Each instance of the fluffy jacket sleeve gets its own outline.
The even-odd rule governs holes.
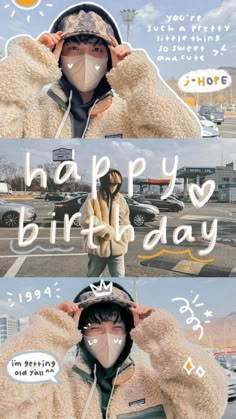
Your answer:
[[[54,354],[59,360],[63,359],[67,351],[82,339],[82,334],[77,329],[71,317],[66,313],[58,309],[45,306],[32,316],[30,326],[21,333],[20,333],[13,339],[3,345],[1,349],[0,366],[1,364],[0,375],[0,392],[1,396],[0,407],[0,418],[4,417],[9,412],[18,408],[26,402],[29,401],[37,404],[39,401],[48,398],[58,384],[53,385],[50,383],[40,383],[32,385],[15,382],[4,373],[7,362],[17,353],[32,351],[46,351]]]
[[[223,416],[227,402],[227,389],[226,376],[222,368],[217,363],[204,349],[185,340],[177,320],[168,312],[160,309],[155,311],[131,332],[132,338],[139,347],[144,351],[149,354],[152,365],[157,372],[157,380],[165,398],[172,405],[174,418],[182,419],[219,419]],[[192,373],[188,374],[183,367],[189,357],[195,367]],[[196,373],[199,366],[206,372],[201,379]]]
[[[30,108],[34,106],[34,102],[37,102],[40,94],[44,86],[61,78],[61,72],[58,66],[58,63],[51,51],[45,46],[28,36],[20,36],[12,39],[8,44],[7,49],[7,56],[0,61],[0,137],[9,137],[14,132],[14,137],[24,137],[24,123],[25,115]],[[14,125],[16,127],[15,132],[13,129]]]
[[[148,57],[144,50],[133,50],[131,55],[128,56],[107,74],[107,78],[112,87],[118,95],[126,101],[127,107],[127,112],[131,125],[136,137],[140,138],[144,137],[157,138],[194,138],[203,136],[200,123],[197,118],[191,110],[163,80],[154,64]]]

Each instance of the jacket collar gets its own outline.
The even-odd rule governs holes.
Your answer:
[[[94,117],[102,113],[108,109],[112,104],[112,100],[113,94],[112,90],[111,90],[103,96],[99,98],[95,101],[94,106],[93,104],[89,110],[89,113],[91,109],[90,117]],[[58,82],[56,82],[49,86],[49,87],[47,91],[48,96],[53,100],[65,111],[66,111],[67,107],[67,103],[68,99],[66,95],[60,87]]]
[[[118,376],[116,380],[115,386],[120,386],[122,385],[131,379],[133,375],[135,370],[135,366],[134,362],[131,357],[128,357],[124,362],[120,368],[120,370]],[[72,369],[75,373],[79,374],[82,378],[90,382],[94,382],[91,376],[91,370],[87,364],[82,360],[81,359],[77,359],[75,364],[73,365]]]

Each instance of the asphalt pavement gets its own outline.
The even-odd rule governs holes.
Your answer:
[[[227,409],[225,415],[221,418],[224,419],[235,419],[236,417],[236,400],[232,400],[228,402],[228,404]]]
[[[218,204],[210,203],[200,210],[196,210],[192,205],[187,204],[182,212],[175,213],[167,212],[161,212],[157,221],[135,229],[135,241],[131,243],[125,260],[126,270],[126,276],[135,277],[147,277],[206,276],[236,276],[236,204]],[[36,222],[39,226],[39,235],[33,244],[24,248],[18,246],[18,228],[0,228],[0,277],[13,277],[17,276],[28,277],[68,277],[87,276],[87,255],[83,247],[83,242],[79,227],[72,227],[70,242],[65,242],[64,235],[63,223],[58,223],[57,228],[55,245],[49,244],[51,221],[54,203],[41,200],[18,200],[22,205],[26,204],[35,207],[37,214]],[[217,242],[213,251],[206,257],[199,256],[199,251],[208,248],[208,241],[203,239],[201,233],[202,222],[207,221],[208,231],[214,218],[218,218],[218,227]],[[143,242],[148,233],[159,228],[160,220],[167,215],[166,244],[157,243],[151,251],[144,251]],[[177,246],[173,244],[173,232],[177,226],[192,225],[192,234],[196,239],[195,243],[183,242]],[[109,272],[105,272],[104,276],[109,276]],[[208,258],[213,260],[208,262]]]
[[[236,138],[236,116],[227,116],[222,124],[217,127],[219,127],[219,131],[222,138]]]

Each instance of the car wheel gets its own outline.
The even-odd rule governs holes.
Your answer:
[[[14,228],[12,227],[17,227],[19,224],[19,214],[17,212],[11,211],[7,213],[3,216],[2,222],[4,226]]]
[[[76,217],[73,223],[73,226],[78,227],[80,227],[80,217]]]
[[[145,223],[145,217],[141,214],[135,214],[137,215],[133,216],[132,223],[134,226],[139,227],[143,226]]]
[[[174,212],[178,212],[179,211],[179,207],[176,205],[175,205],[171,207],[171,210]]]

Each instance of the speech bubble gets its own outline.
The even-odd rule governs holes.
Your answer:
[[[6,373],[9,377],[15,381],[23,383],[39,383],[51,381],[54,383],[58,383],[56,376],[60,371],[60,364],[55,355],[45,351],[28,351],[26,352],[18,353],[13,356],[8,362],[6,366]]]
[[[183,92],[190,93],[206,93],[218,91],[222,90],[229,87],[232,82],[231,76],[224,70],[214,69],[207,69],[205,70],[200,70],[194,71],[187,73],[181,77],[178,81],[178,86]]]

